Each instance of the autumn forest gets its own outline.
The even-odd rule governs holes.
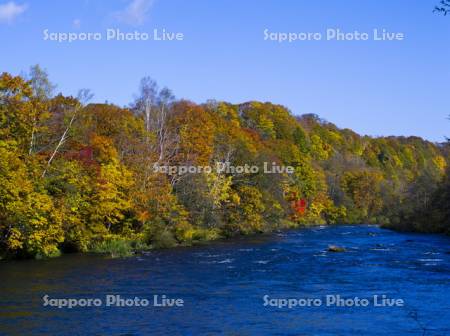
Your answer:
[[[415,137],[376,137],[362,136],[349,129],[342,129],[316,115],[296,115],[282,105],[253,101],[237,104],[211,100],[201,104],[176,99],[168,88],[159,88],[156,82],[148,77],[143,78],[139,87],[129,90],[137,92],[135,100],[125,107],[108,104],[90,103],[93,94],[83,89],[76,98],[55,93],[55,87],[41,67],[33,66],[27,74],[18,77],[4,72],[0,78],[0,258],[39,258],[59,255],[64,252],[98,252],[122,255],[145,249],[189,245],[222,238],[318,224],[371,223],[398,230],[443,233],[450,233],[450,180],[447,169],[450,149],[447,143],[437,144]],[[212,171],[195,174],[165,174],[154,170],[154,166],[213,166],[219,163],[262,167],[267,163],[294,167],[294,171],[275,174]]]

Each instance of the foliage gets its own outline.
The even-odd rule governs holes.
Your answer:
[[[301,225],[352,223],[380,223],[394,228],[430,232],[449,232],[450,179],[448,175],[449,145],[431,143],[417,137],[363,137],[348,129],[340,129],[315,115],[294,116],[283,106],[269,103],[251,102],[235,105],[223,102],[210,101],[202,105],[176,100],[167,88],[160,89],[149,77],[142,81],[139,95],[129,109],[107,104],[88,104],[76,98],[53,94],[54,86],[43,69],[33,66],[29,80],[3,73],[0,80],[0,255],[42,257],[57,255],[61,251],[92,251],[123,257],[140,248],[159,248],[191,244],[241,234],[248,234]],[[181,174],[155,171],[154,166],[211,166],[211,171]],[[240,172],[215,169],[219,165],[259,167],[258,172]],[[293,172],[263,173],[264,164],[293,167]]]

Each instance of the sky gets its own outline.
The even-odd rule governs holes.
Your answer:
[[[438,143],[450,135],[449,105],[450,73],[450,15],[444,16],[432,12],[439,0],[282,0],[81,0],[77,1],[35,0],[0,0],[0,70],[18,75],[28,70],[31,65],[39,64],[47,70],[58,91],[68,95],[75,95],[80,88],[90,88],[95,95],[94,101],[128,105],[138,91],[140,78],[151,75],[161,86],[168,86],[177,97],[201,103],[209,99],[239,103],[252,100],[267,101],[286,106],[296,115],[314,113],[342,128],[350,128],[361,134],[376,136],[401,135],[416,135]],[[107,29],[116,29],[124,33],[148,34],[148,40],[107,40]],[[279,41],[277,33],[296,34],[321,33],[319,40]],[[367,33],[367,40],[345,40],[327,39],[326,32],[338,30],[356,39],[356,33]],[[89,32],[102,35],[97,39],[58,42],[55,38],[71,33],[78,38]],[[402,40],[374,40],[373,29],[404,35]],[[172,38],[176,32],[183,35],[179,40],[153,40],[155,28],[160,38],[163,28]]]

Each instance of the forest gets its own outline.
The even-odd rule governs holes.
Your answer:
[[[450,208],[449,143],[433,143],[417,137],[378,137],[362,136],[349,129],[341,129],[316,115],[295,115],[282,105],[253,101],[237,104],[211,100],[201,104],[176,99],[168,88],[160,88],[149,76],[142,79],[134,100],[126,108],[107,103],[90,103],[93,94],[83,88],[76,97],[57,94],[45,70],[36,64],[27,73],[17,77],[5,72],[0,77],[0,258],[44,258],[70,252],[92,252],[126,255],[139,250],[190,245],[222,238],[320,224],[377,224],[397,230],[450,234]],[[294,167],[294,171],[275,174],[230,171],[177,174],[166,174],[155,171],[154,166],[212,166],[224,163],[262,167],[267,163]]]

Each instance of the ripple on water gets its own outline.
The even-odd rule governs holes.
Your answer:
[[[387,333],[391,336],[422,335],[423,331],[407,312],[418,311],[419,322],[427,328],[427,335],[448,335],[450,291],[449,277],[450,271],[449,238],[432,235],[398,233],[371,226],[347,226],[312,228],[275,234],[264,240],[236,241],[192,248],[155,251],[131,259],[107,259],[89,256],[66,256],[43,262],[6,263],[0,265],[0,303],[0,330],[0,334],[16,335],[41,334],[61,334],[68,330],[77,335],[89,330],[91,334],[135,335],[148,334],[164,335],[169,334],[203,335],[218,334],[239,335],[357,335],[374,336]],[[112,292],[128,297],[150,298],[154,293],[185,299],[187,309],[102,309],[51,310],[39,304],[44,293],[52,297],[73,296],[103,296]],[[339,294],[345,297],[369,297],[386,294],[405,301],[406,307],[397,308],[322,307],[286,309],[264,307],[262,297],[267,294],[274,298],[323,298],[329,294]],[[346,247],[347,253],[328,253],[322,249],[331,244]]]
[[[229,258],[219,261],[217,261],[218,264],[222,264],[231,263],[235,260],[234,259]]]

